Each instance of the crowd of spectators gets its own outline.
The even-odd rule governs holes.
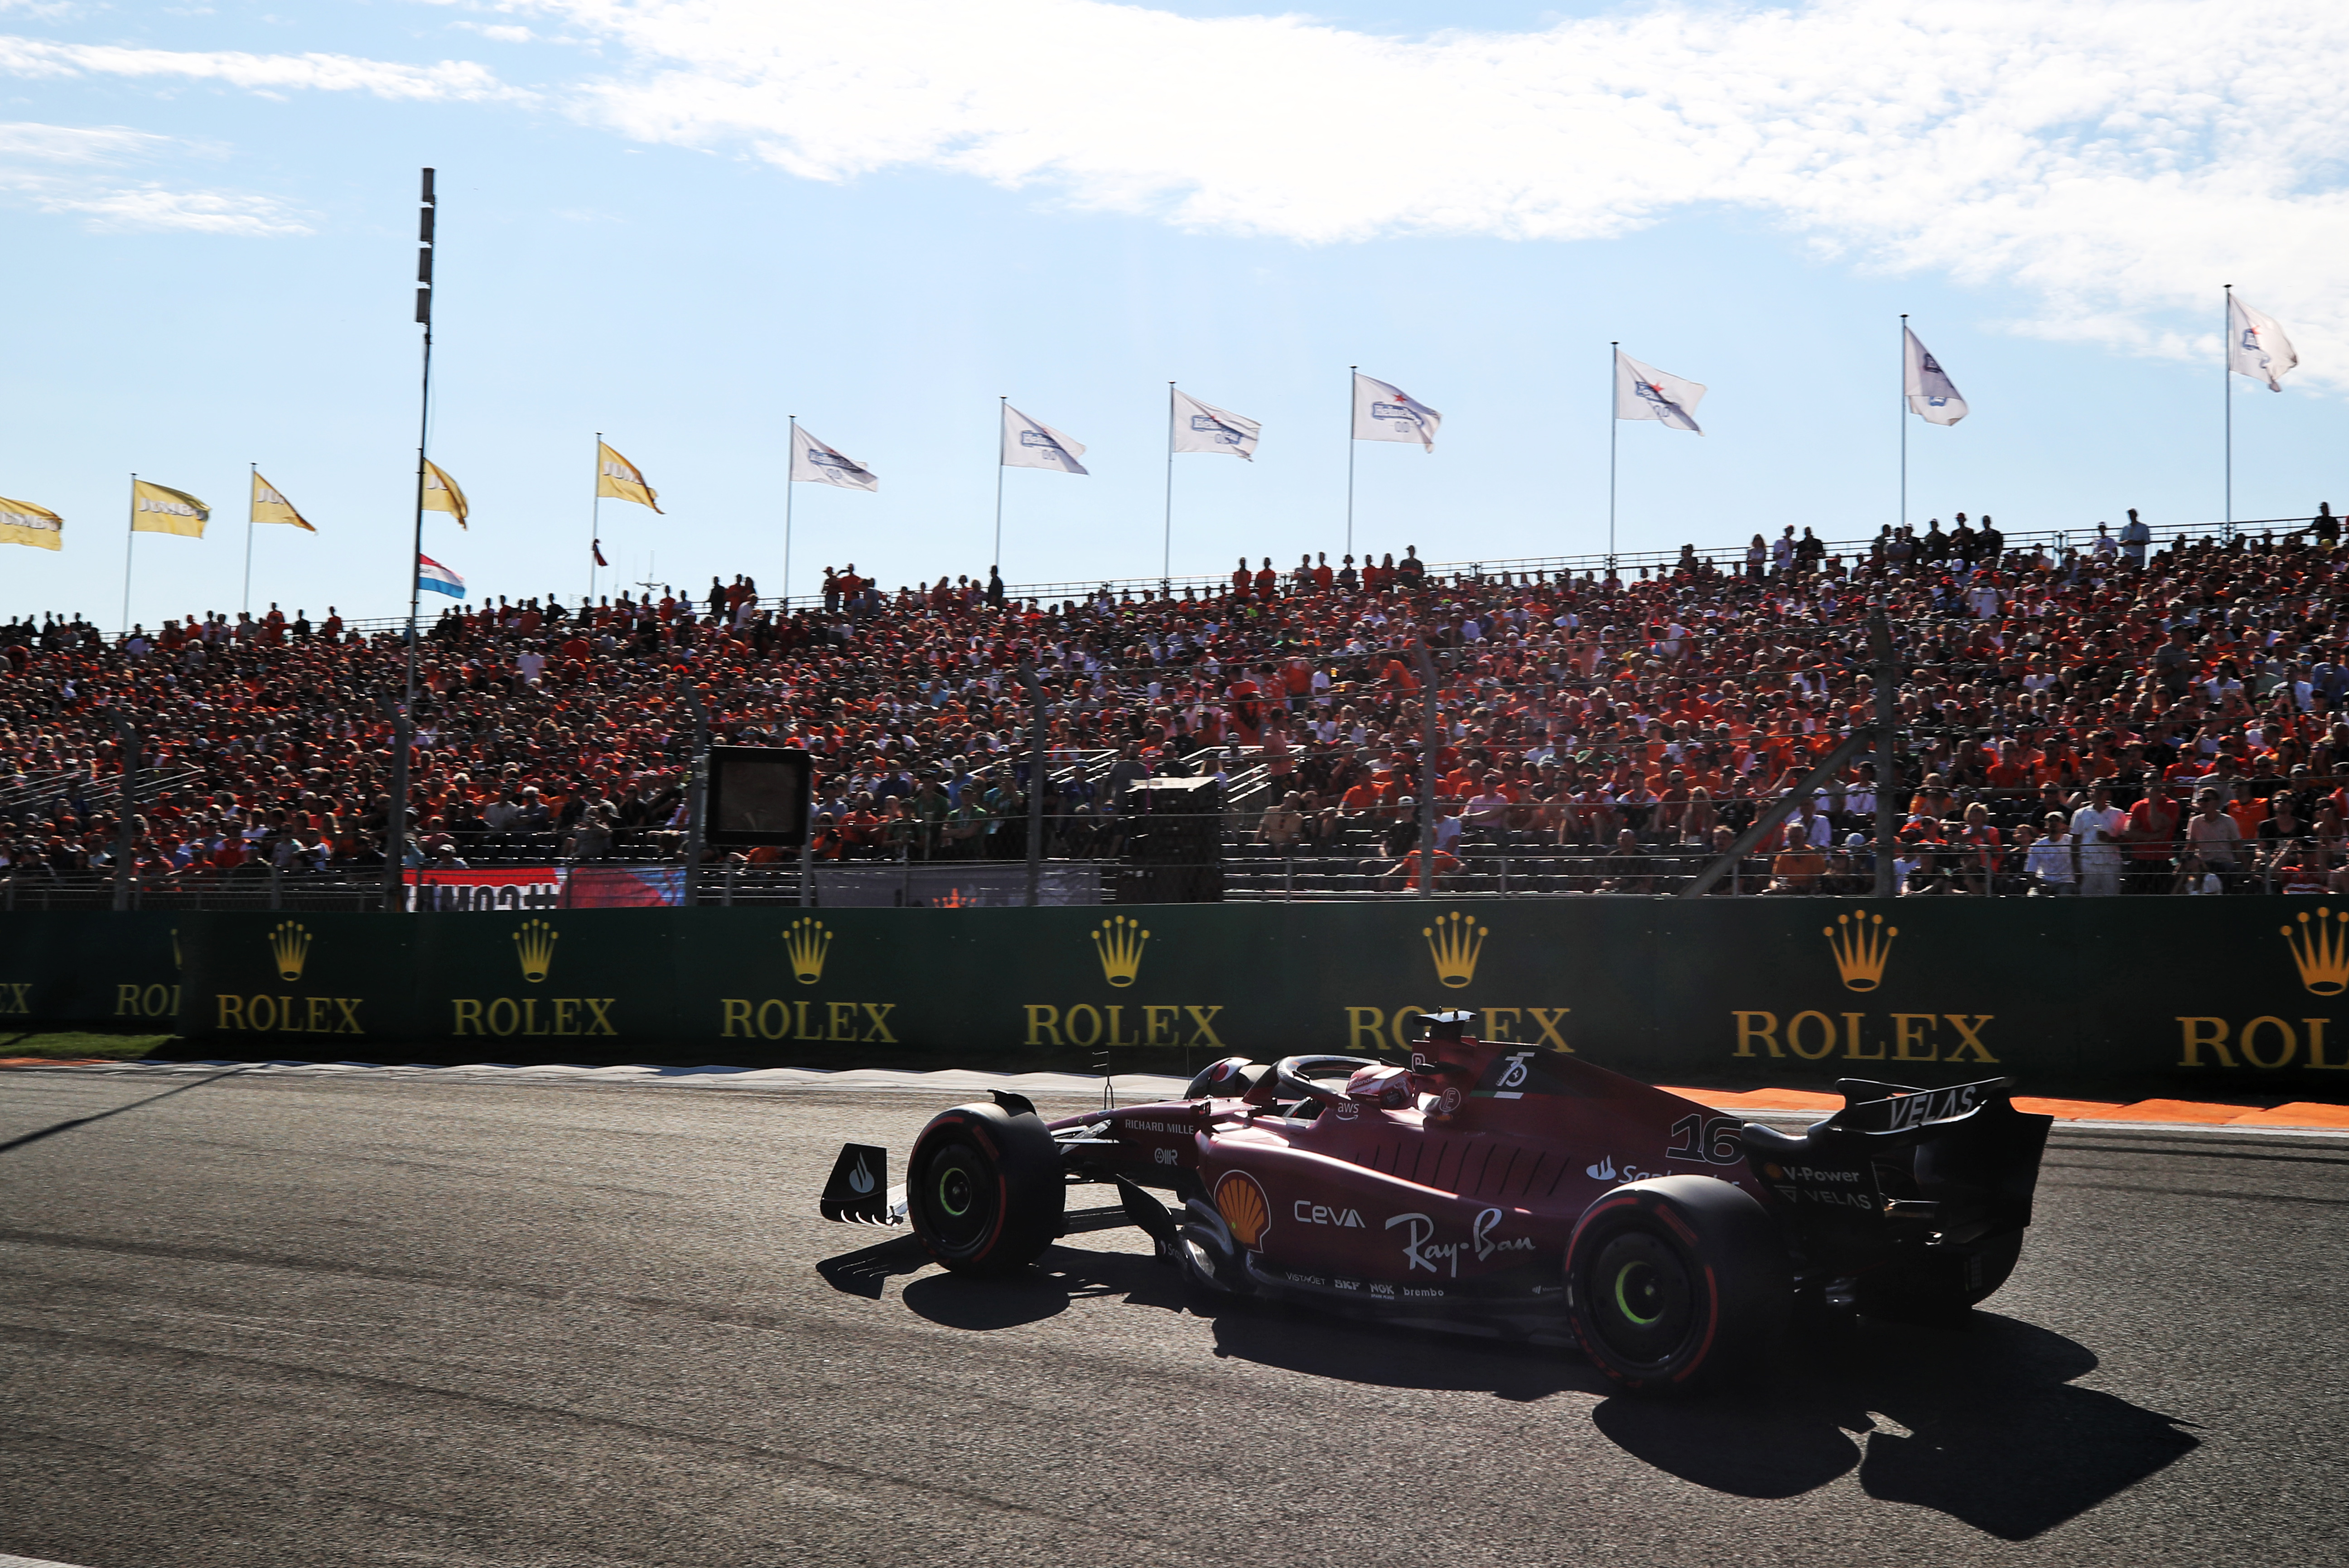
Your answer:
[[[409,863],[463,867],[471,857],[663,858],[684,844],[694,688],[718,742],[806,746],[818,759],[817,856],[826,859],[1024,857],[1031,706],[1017,668],[1037,672],[1048,745],[1047,854],[1114,856],[1131,829],[1130,786],[1151,775],[1213,774],[1260,792],[1267,807],[1235,836],[1280,857],[1345,857],[1405,887],[1417,885],[1425,647],[1435,667],[1436,877],[1481,849],[1571,857],[1578,890],[1654,893],[1680,886],[1875,709],[1866,618],[1880,606],[1895,634],[1900,723],[1894,866],[1905,894],[2349,891],[2349,639],[2337,527],[2328,510],[2294,533],[2154,543],[2137,521],[2062,555],[2010,545],[1985,516],[1833,551],[1806,531],[1631,574],[1436,576],[1416,555],[1239,566],[1217,587],[1101,593],[1047,603],[1009,596],[997,574],[885,591],[854,567],[827,571],[820,600],[784,610],[743,576],[698,595],[486,603],[443,613],[419,640],[409,794]],[[403,639],[272,607],[262,615],[193,615],[119,638],[54,615],[0,626],[0,876],[66,878],[113,869],[126,722],[142,770],[129,836],[137,872],[151,886],[256,874],[384,877]],[[1806,801],[1720,885],[1728,893],[1867,891],[1875,884],[1876,769],[1861,759]]]

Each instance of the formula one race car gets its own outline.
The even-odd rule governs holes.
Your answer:
[[[1292,1056],[1269,1065],[1230,1057],[1202,1071],[1181,1099],[1044,1120],[1016,1093],[941,1112],[916,1139],[903,1186],[888,1186],[884,1149],[847,1145],[819,1205],[826,1219],[911,1227],[931,1255],[951,1270],[985,1274],[1023,1269],[1060,1235],[1120,1222],[1138,1226],[1202,1287],[1397,1322],[1576,1345],[1619,1385],[1646,1392],[1690,1388],[1752,1366],[1802,1300],[1908,1321],[1959,1318],[2003,1282],[2016,1264],[2051,1117],[2015,1111],[2005,1078],[1930,1090],[1843,1079],[1846,1106],[1797,1137],[1725,1115],[1559,1053],[1473,1038],[1473,1012],[1422,1015],[1426,1033],[1405,1067],[1348,1055]],[[1113,1183],[1118,1207],[1071,1214],[1068,1187]],[[1175,1194],[1172,1210],[1150,1189]]]

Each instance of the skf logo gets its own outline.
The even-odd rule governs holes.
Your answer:
[[[1269,1205],[1263,1189],[1252,1176],[1241,1171],[1230,1171],[1219,1179],[1214,1190],[1215,1207],[1241,1245],[1250,1251],[1257,1251],[1269,1224]]]
[[[1835,926],[1823,928],[1823,934],[1826,936],[1843,984],[1853,992],[1870,992],[1879,987],[1892,941],[1898,935],[1898,927],[1887,927],[1882,915],[1854,917],[1841,914]]]
[[[542,984],[549,972],[556,941],[561,934],[544,920],[533,919],[523,922],[512,938],[523,978],[530,984]]]
[[[281,923],[269,933],[268,943],[279,977],[288,982],[296,981],[302,977],[312,939],[305,927],[296,922],[286,921]]]
[[[2302,983],[2313,995],[2335,996],[2349,989],[2349,910],[2336,915],[2321,907],[2313,918],[2306,911],[2299,914],[2297,929],[2292,924],[2279,928],[2292,955]]]
[[[1144,946],[1151,934],[1137,922],[1121,915],[1102,923],[1101,929],[1091,935],[1105,979],[1110,985],[1121,988],[1131,986],[1135,981]]]
[[[1478,926],[1474,919],[1456,911],[1438,918],[1433,925],[1423,929],[1440,982],[1447,988],[1459,989],[1471,984],[1488,929]]]
[[[804,918],[793,922],[784,934],[784,941],[795,980],[802,985],[813,984],[821,979],[833,937],[822,921]]]

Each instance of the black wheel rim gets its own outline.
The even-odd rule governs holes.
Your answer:
[[[925,1207],[933,1238],[941,1250],[951,1255],[966,1255],[982,1246],[994,1229],[997,1192],[993,1172],[976,1148],[965,1142],[947,1144],[931,1159],[924,1177]]]
[[[1687,1260],[1665,1238],[1646,1230],[1630,1230],[1616,1236],[1600,1248],[1584,1282],[1590,1321],[1608,1348],[1630,1366],[1651,1369],[1667,1368],[1689,1345],[1699,1319],[1697,1293]]]

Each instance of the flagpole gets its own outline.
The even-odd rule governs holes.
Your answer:
[[[416,317],[422,331],[419,391],[419,460],[408,574],[410,591],[405,630],[404,701],[395,718],[393,787],[386,818],[387,908],[398,912],[406,902],[405,857],[412,713],[417,682],[417,624],[420,590],[421,533],[425,503],[430,409],[429,391],[432,341],[432,265],[437,222],[433,169],[421,171],[419,283]]]
[[[792,487],[797,459],[796,419],[794,414],[789,416],[789,447],[785,477],[786,490],[786,524],[783,554],[782,599],[785,614],[789,611],[791,559],[792,538],[792,514],[794,493]]]
[[[248,483],[248,521],[243,597],[240,613],[250,613],[250,582],[254,529],[254,502],[252,495],[253,483]],[[251,481],[257,482],[257,462],[249,464]]]
[[[2231,541],[2232,509],[2231,497],[2231,369],[2233,324],[2231,303],[2231,283],[2224,286],[2226,303],[2222,331],[2221,387],[2224,402],[2224,449],[2223,510],[2224,532],[2228,540]]]
[[[137,506],[137,473],[132,470],[130,476],[132,482],[126,542],[125,579],[121,621],[121,634],[127,638],[130,624],[129,620],[132,561],[135,545]]]
[[[1171,535],[1172,481],[1174,470],[1175,405],[1174,390],[1176,383],[1169,379],[1169,417],[1165,489],[1164,542],[1162,566],[1162,587],[1171,587]]]
[[[1619,371],[1619,341],[1611,341],[1608,399],[1609,431],[1609,491],[1608,569],[1609,576],[1613,576],[1616,549],[1617,460],[1619,411],[1615,406]]]
[[[999,456],[993,557],[990,563],[991,568],[999,573],[1000,560],[1000,543],[1003,504],[1004,465],[1001,447],[1002,434],[1008,404],[1008,395],[999,395]]]
[[[595,480],[591,505],[591,544],[589,607],[593,607],[596,584],[596,570],[595,558],[600,547],[600,504],[603,475],[601,455],[603,445],[602,432],[598,431],[595,436],[597,446],[595,463]]]
[[[1899,514],[1896,525],[1906,527],[1907,462],[1906,438],[1907,429],[1907,360],[1908,313],[1901,313],[1902,338],[1899,460],[1900,463],[1899,488]]]
[[[1348,472],[1345,555],[1351,556],[1354,516],[1356,432],[1353,429],[1357,392],[1358,366],[1350,366],[1347,450],[1349,455]]]

